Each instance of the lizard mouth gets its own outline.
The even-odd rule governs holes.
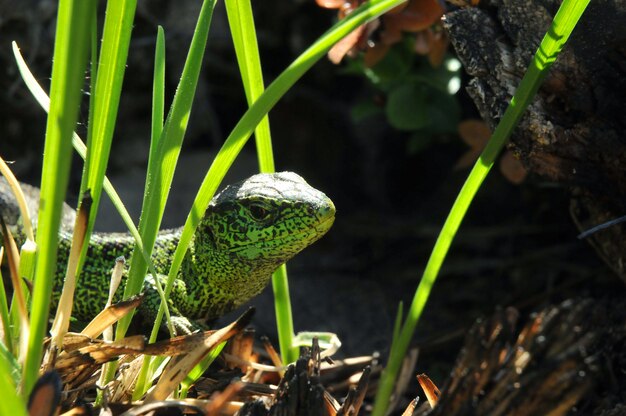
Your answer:
[[[319,224],[315,226],[315,230],[323,234],[329,230],[334,222],[335,218],[334,213],[333,211],[333,214],[322,220]]]

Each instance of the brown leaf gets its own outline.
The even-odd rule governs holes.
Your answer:
[[[437,387],[432,381],[426,374],[421,374],[417,376],[417,379],[424,392],[431,407],[431,409],[435,407],[439,399],[440,391]]]
[[[80,345],[79,348],[69,350],[64,353],[59,355],[55,364],[55,369],[63,375],[73,372],[77,366],[88,364],[102,364],[110,361],[124,354],[135,354],[142,353],[145,348],[145,337],[141,335],[130,336],[118,341],[109,342],[100,340],[92,339],[88,341],[79,335],[73,334],[69,334],[67,339],[70,346],[75,347]],[[72,345],[74,340],[78,341],[76,345]]]
[[[491,135],[490,129],[484,121],[475,119],[470,119],[460,122],[458,128],[458,133],[461,138],[470,148],[467,152],[460,157],[454,167],[454,169],[463,169],[472,166],[476,161],[489,139]]]
[[[331,9],[337,9],[342,7],[346,2],[346,0],[316,0],[316,4],[321,7]]]
[[[395,25],[401,30],[410,32],[414,32],[426,29],[439,20],[443,14],[444,10],[437,0],[411,0],[402,12],[385,16],[385,20],[386,24]]]
[[[171,356],[175,356],[188,353],[204,343],[205,340],[215,333],[215,330],[211,330],[192,334],[180,336],[160,341],[148,345],[147,344],[143,354],[156,356],[158,355]]]
[[[233,336],[240,331],[249,323],[253,313],[253,309],[249,309],[233,323],[213,333],[194,349],[187,354],[174,357],[170,360],[153,390],[147,395],[146,402],[164,400],[199,362],[207,355],[209,351],[217,345]]]
[[[524,167],[520,160],[515,157],[512,152],[506,151],[503,155],[500,161],[500,169],[504,177],[514,184],[521,184],[527,176],[527,171]]]
[[[430,38],[430,50],[428,54],[428,58],[431,65],[436,68],[442,64],[447,51],[448,50],[449,40],[448,36],[446,31],[441,30],[436,32],[431,29],[427,32]]]
[[[373,67],[375,65],[382,60],[389,50],[390,46],[382,42],[381,42],[367,49],[364,56],[364,65],[369,68]]]
[[[427,55],[430,51],[431,47],[430,40],[428,34],[428,30],[424,30],[426,31],[421,31],[416,33],[414,48],[415,52],[420,55]]]
[[[240,381],[236,381],[227,386],[225,390],[221,392],[217,392],[213,394],[210,401],[207,405],[204,410],[208,415],[214,415],[223,414],[224,410],[229,406],[229,402],[233,401],[236,395],[243,389],[245,385]]]
[[[480,149],[482,150],[488,141],[491,135],[490,129],[484,121],[476,119],[470,119],[460,122],[458,128],[458,132],[462,140],[473,149]]]
[[[39,379],[38,379],[29,397],[28,406],[28,412],[29,416],[44,416],[57,415],[59,411],[59,406],[61,398],[62,385],[60,376],[54,371],[44,373]]]
[[[481,151],[476,149],[470,149],[459,158],[453,168],[455,170],[459,170],[468,168],[474,165],[474,164],[480,155]]]
[[[110,326],[139,306],[143,300],[143,295],[136,295],[126,300],[121,301],[104,309],[95,317],[92,320],[81,332],[84,335],[94,338],[98,337],[106,328]]]
[[[345,55],[349,52],[358,44],[366,29],[366,25],[361,25],[333,46],[328,53],[328,57],[331,62],[335,64],[339,64]]]

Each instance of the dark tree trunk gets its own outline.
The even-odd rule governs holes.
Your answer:
[[[511,139],[510,147],[529,171],[570,189],[572,198],[571,213],[579,228],[584,230],[626,214],[626,0],[593,0],[588,8]],[[450,12],[444,18],[453,44],[471,79],[467,89],[483,118],[493,127],[497,124],[560,4],[554,0],[493,0],[476,8],[465,8]],[[603,258],[622,279],[626,282],[626,224],[609,227],[592,235],[589,240]]]

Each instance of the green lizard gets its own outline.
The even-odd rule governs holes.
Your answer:
[[[201,319],[208,320],[214,319],[244,303],[260,293],[268,283],[273,271],[326,233],[334,221],[335,207],[326,195],[310,186],[297,174],[288,172],[269,174],[258,174],[238,183],[228,186],[213,198],[194,236],[171,293],[169,306],[174,326],[178,333],[188,333],[199,326],[193,320]],[[91,319],[104,308],[108,296],[110,272],[118,256],[130,257],[135,242],[128,233],[94,233],[89,243],[86,261],[78,280],[74,301],[73,315],[81,320]],[[58,300],[65,273],[75,212],[67,204],[64,209],[53,301],[53,308]],[[167,274],[182,229],[160,231],[152,256],[157,273]],[[17,225],[19,212],[4,178],[0,178],[0,212],[8,224]],[[147,321],[153,321],[160,302],[152,275],[148,276],[144,285],[145,299],[139,311]],[[26,192],[32,215],[36,212],[39,197],[37,188],[27,187]]]

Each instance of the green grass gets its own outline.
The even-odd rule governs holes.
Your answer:
[[[201,185],[185,224],[173,260],[168,279],[173,280],[178,272],[194,231],[221,181],[239,153],[257,126],[276,103],[318,60],[322,58],[333,45],[357,27],[375,18],[386,11],[402,3],[402,0],[381,0],[367,2],[353,12],[346,18],[333,26],[281,73],[253,103],[236,125],[224,143],[210,167]],[[293,327],[289,311],[288,292],[286,281],[280,277],[272,280],[282,286],[275,289],[279,296],[277,317],[279,316],[279,333],[284,337],[292,337]],[[290,341],[281,338],[281,345],[284,361],[291,362],[295,353]],[[250,72],[252,67],[245,70]]]
[[[50,96],[51,100],[50,111],[47,123],[41,189],[41,198],[47,202],[41,206],[38,215],[38,227],[36,240],[39,251],[37,258],[30,317],[31,323],[28,346],[28,352],[24,365],[21,391],[23,399],[28,396],[37,379],[43,351],[43,339],[46,333],[50,303],[50,295],[57,262],[58,231],[61,217],[61,209],[65,198],[70,168],[71,146],[72,134],[77,120],[82,94],[81,89],[83,84],[89,46],[91,18],[96,2],[92,0],[63,0],[59,3]]]
[[[401,364],[444,260],[464,217],[481,185],[523,114],[535,95],[542,82],[570,35],[590,0],[564,0],[557,13],[552,24],[541,43],[508,107],[485,148],[470,173],[451,209],[436,242],[399,333],[394,337],[387,366],[384,371],[378,391],[372,415],[381,416],[386,414],[388,405]]]

